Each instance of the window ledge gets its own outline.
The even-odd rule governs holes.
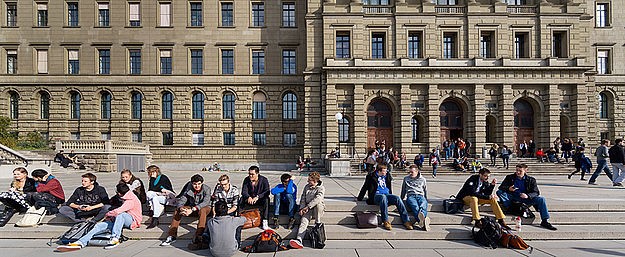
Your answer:
[[[202,29],[206,27],[202,26],[188,26],[185,28],[192,29]]]
[[[597,29],[612,29],[613,27],[612,26],[608,26],[600,27],[595,26],[594,28]]]
[[[34,26],[31,28],[51,28],[48,26]]]
[[[19,26],[3,26],[0,28],[19,28]]]
[[[175,27],[171,26],[156,26],[156,28],[170,28],[170,29]]]
[[[263,29],[268,27],[266,26],[250,26],[247,28],[254,29]]]
[[[63,26],[63,28],[82,28],[79,26]]]
[[[293,27],[287,26],[282,26],[279,28],[288,29],[296,29],[299,27],[295,26]]]
[[[218,28],[229,29],[233,29],[237,27],[233,26],[218,26]]]
[[[139,29],[144,27],[142,26],[126,26],[123,28],[138,28]]]
[[[92,28],[111,28],[111,26],[95,26]]]

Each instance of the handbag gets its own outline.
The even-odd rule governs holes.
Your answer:
[[[309,236],[310,234],[310,239],[311,247],[314,248],[319,249],[323,249],[325,246],[326,237],[325,228],[323,223],[316,223],[314,227],[308,228]]]
[[[519,202],[515,202],[513,201],[509,209],[508,208],[508,213],[517,216],[524,218],[532,219],[535,218],[535,214],[530,210],[530,206],[524,203]]]
[[[258,209],[252,209],[250,210],[245,210],[240,212],[240,216],[246,218],[246,221],[244,225],[243,224],[243,229],[246,229],[255,227],[259,227],[261,223],[260,212]]]
[[[354,214],[357,222],[357,227],[360,228],[377,228],[378,226],[378,220],[377,213],[369,212],[358,212]]]
[[[461,199],[457,199],[455,195],[451,195],[448,199],[443,200],[443,202],[444,212],[447,214],[451,214],[460,213],[464,212],[464,203]]]
[[[500,242],[503,247],[514,249],[525,250],[532,247],[529,246],[522,238],[517,235],[512,234],[508,231],[504,230],[502,233],[501,241]],[[530,249],[530,254],[531,252],[534,249]]]

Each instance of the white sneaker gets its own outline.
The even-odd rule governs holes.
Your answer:
[[[267,220],[263,220],[262,223],[261,229],[266,230],[270,229],[269,225],[268,227],[268,222]]]
[[[424,229],[425,225],[425,217],[423,213],[421,212],[419,212],[418,215],[419,222],[418,227],[422,229]]]
[[[118,246],[120,243],[119,239],[115,238],[111,239],[109,243],[103,248],[105,249],[112,249]]]
[[[159,245],[162,246],[170,246],[172,243],[176,241],[176,238],[172,236],[168,236],[165,241],[164,241]]]
[[[424,230],[426,231],[430,231],[431,229],[430,225],[431,221],[429,217],[425,217],[424,222]]]

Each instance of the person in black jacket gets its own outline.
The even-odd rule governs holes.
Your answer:
[[[509,229],[504,220],[505,216],[498,203],[498,197],[492,193],[498,180],[493,178],[491,182],[488,181],[491,171],[485,168],[479,169],[479,174],[470,176],[465,182],[463,186],[456,196],[458,200],[460,199],[471,208],[472,218],[475,222],[477,226],[480,226],[479,222],[481,218],[479,212],[479,205],[490,204],[494,214],[499,224],[503,227]]]
[[[549,216],[545,198],[541,196],[535,178],[530,176],[526,175],[528,168],[526,164],[521,163],[521,164],[516,165],[516,169],[515,173],[506,176],[504,180],[499,187],[497,194],[500,198],[502,203],[505,208],[510,208],[512,201],[524,203],[535,207],[540,213],[542,221],[540,226],[551,230],[558,230],[553,225],[548,222]]]
[[[108,195],[105,188],[101,186],[96,182],[97,178],[93,173],[86,173],[82,175],[81,187],[79,187],[74,191],[72,195],[59,210],[59,214],[68,218],[75,222],[80,222],[89,217],[93,217],[92,220],[97,222],[103,219],[110,208]]]
[[[248,170],[248,177],[245,178],[243,182],[242,187],[240,210],[258,208],[260,212],[262,220],[262,229],[264,230],[269,229],[268,224],[270,186],[267,178],[259,174],[259,167],[255,166],[251,166]]]
[[[147,168],[149,179],[148,191],[146,193],[147,200],[150,204],[152,209],[152,218],[149,225],[145,229],[150,229],[160,225],[159,218],[164,211],[165,205],[173,205],[172,203],[175,199],[176,196],[171,183],[169,179],[166,175],[162,174],[159,167],[155,165],[152,165]]]
[[[615,145],[610,148],[608,152],[610,161],[612,165],[613,169],[613,186],[623,187],[623,182],[625,179],[625,145],[624,140],[620,138],[615,140]]]
[[[32,178],[28,178],[28,171],[23,167],[18,167],[13,170],[13,177],[14,179],[8,191],[0,193],[0,202],[5,206],[3,212],[0,216],[0,227],[6,226],[6,224],[16,212],[25,212],[30,206],[26,198],[26,194],[29,193],[36,192],[35,183],[37,182]]]

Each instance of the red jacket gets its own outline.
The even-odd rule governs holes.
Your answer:
[[[54,178],[52,178],[44,184],[45,183],[38,183],[37,189],[36,187],[37,192],[47,192],[60,199],[66,200],[65,199],[64,191],[58,179]]]

